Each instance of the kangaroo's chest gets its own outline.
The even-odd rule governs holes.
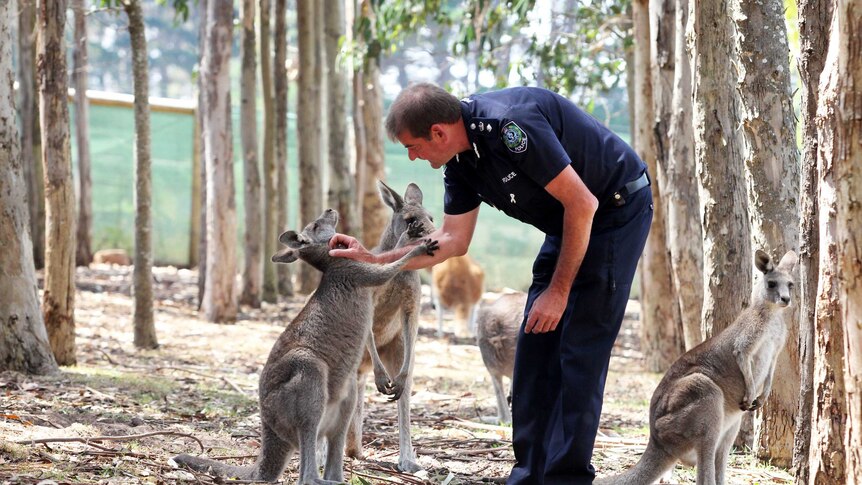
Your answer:
[[[780,320],[774,319],[765,327],[763,334],[760,337],[757,349],[753,356],[753,375],[755,382],[759,385],[768,380],[770,371],[779,354],[784,348],[787,338],[787,328]]]

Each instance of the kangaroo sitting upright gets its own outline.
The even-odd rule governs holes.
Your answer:
[[[787,251],[776,268],[766,252],[758,250],[755,256],[755,267],[763,274],[756,282],[751,306],[743,311],[729,327],[687,352],[672,364],[654,392],[650,405],[650,438],[644,454],[635,466],[619,476],[598,480],[596,484],[616,484],[623,485],[650,484],[672,468],[680,460],[690,466],[697,464],[697,485],[723,484],[729,452],[737,434],[742,413],[761,407],[770,393],[777,357],[784,346],[789,331],[782,312],[791,303],[792,273],[797,257],[793,251]]]
[[[361,457],[365,379],[368,373],[373,368],[376,388],[381,392],[392,396],[392,400],[398,400],[399,454],[398,468],[402,471],[415,472],[422,469],[416,462],[410,434],[410,398],[412,382],[414,347],[418,331],[418,318],[420,307],[421,287],[419,275],[414,271],[402,271],[386,284],[374,290],[374,307],[372,332],[369,344],[369,352],[364,354],[358,373],[358,399],[349,431],[346,451],[348,456]],[[422,237],[434,230],[433,221],[428,212],[422,205],[423,195],[419,187],[411,182],[408,186],[403,198],[383,182],[378,180],[378,189],[382,199],[393,211],[391,218],[381,237],[379,244],[371,250],[376,255],[391,250],[413,238]]]
[[[502,377],[506,377],[511,380],[514,373],[515,353],[520,327],[524,319],[524,312],[528,294],[521,292],[503,295],[491,303],[482,305],[477,312],[477,341],[485,367],[491,376],[497,402],[498,414],[498,420],[502,423],[512,423],[507,395],[504,391]]]
[[[356,401],[356,373],[371,325],[372,308],[371,287],[382,285],[398,274],[401,267],[414,256],[432,253],[437,247],[436,242],[426,240],[396,262],[384,265],[377,265],[329,256],[328,242],[334,234],[338,216],[334,210],[328,209],[299,234],[289,230],[278,238],[287,246],[272,256],[272,262],[287,263],[302,259],[324,273],[320,283],[303,308],[277,340],[261,373],[259,385],[259,400],[261,420],[261,449],[254,466],[229,466],[213,460],[185,455],[175,456],[174,461],[197,470],[243,479],[274,481],[280,477],[290,455],[298,448],[300,453],[300,484],[334,484],[343,482],[343,457],[346,432]],[[323,481],[319,477],[315,448],[318,436],[327,440],[327,453]]]

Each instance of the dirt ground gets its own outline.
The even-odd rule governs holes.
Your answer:
[[[150,351],[137,351],[132,344],[131,268],[100,266],[77,270],[76,335],[78,365],[46,377],[0,372],[0,484],[55,484],[75,483],[102,484],[223,483],[212,478],[172,467],[168,459],[178,453],[202,454],[236,463],[251,463],[259,448],[259,420],[256,398],[258,375],[275,339],[303,305],[301,296],[255,310],[243,308],[236,325],[207,324],[195,311],[196,273],[174,268],[156,268],[156,325],[160,348]],[[398,447],[396,408],[367,383],[363,460],[345,460],[345,478],[352,484],[443,484],[504,483],[513,462],[510,427],[492,424],[496,411],[492,388],[476,345],[468,338],[454,336],[456,323],[447,319],[447,335],[436,337],[436,317],[427,300],[423,306],[416,356],[414,394],[412,398],[412,437],[422,471],[412,475],[397,471]],[[600,433],[593,461],[600,475],[615,473],[634,464],[646,445],[648,401],[661,376],[644,372],[638,347],[637,303],[632,301],[612,360]],[[734,484],[791,483],[791,476],[785,470],[756,464],[750,453],[734,453],[728,480]],[[674,472],[674,483],[694,483],[694,470],[678,466]],[[281,483],[296,482],[297,461],[294,457]],[[20,443],[29,440],[49,440],[43,443]]]

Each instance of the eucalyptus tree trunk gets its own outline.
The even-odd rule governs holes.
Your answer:
[[[40,121],[44,131],[45,140],[42,146],[42,158],[45,181],[46,213],[46,233],[45,276],[42,309],[51,347],[57,363],[64,366],[76,364],[75,343],[74,299],[75,295],[74,278],[75,237],[76,227],[69,128],[67,69],[65,44],[63,35],[66,16],[66,0],[40,3],[37,23],[38,35],[37,59],[40,103]]]
[[[746,207],[746,194],[743,176],[743,165],[737,133],[734,66],[732,60],[732,44],[726,40],[733,38],[732,23],[722,0],[700,0],[692,3],[693,41],[693,81],[694,97],[693,116],[695,131],[695,156],[698,164],[700,213],[703,231],[703,278],[704,296],[702,312],[702,330],[704,337],[712,336],[729,326],[749,301],[751,289],[751,268],[753,264]]]
[[[202,69],[205,73],[204,140],[207,171],[207,253],[206,286],[202,308],[206,318],[209,322],[235,323],[237,312],[237,299],[234,293],[234,279],[236,272],[236,224],[232,137],[229,65],[232,41],[232,0],[208,0],[207,45]]]
[[[667,234],[673,236],[667,238],[674,292],[679,308],[685,349],[689,350],[703,341],[701,326],[701,315],[703,296],[702,243],[698,189],[695,170],[693,125],[692,120],[692,87],[690,54],[686,44],[686,33],[691,24],[689,20],[689,0],[675,0],[674,19],[664,19],[663,29],[670,30],[666,24],[671,21],[676,27],[673,33],[673,65],[672,86],[666,143],[666,156],[662,158],[657,176],[660,180],[662,205],[666,212]],[[658,45],[666,45],[669,34],[660,35]],[[666,53],[658,56],[665,69],[669,69],[665,61]],[[665,4],[663,11],[668,11],[667,0],[661,0]],[[662,74],[662,85],[667,81]]]
[[[348,150],[347,123],[348,116],[347,101],[347,89],[344,65],[338,60],[339,42],[345,33],[344,18],[344,6],[342,0],[325,0],[326,17],[325,38],[326,61],[328,69],[326,96],[328,100],[329,138],[329,174],[328,207],[338,210],[342,233],[355,234],[355,227],[358,223],[355,212],[353,179],[350,170],[350,162]]]
[[[287,35],[286,17],[287,11],[286,0],[276,0],[275,17],[274,81],[275,91],[275,131],[274,135],[275,149],[275,162],[277,173],[277,209],[276,216],[279,226],[285,228],[288,224],[288,185],[287,172],[288,150],[287,138],[288,130],[288,76],[286,67]],[[279,264],[277,270],[278,293],[287,296],[292,296],[294,292],[291,274],[291,265]]]
[[[244,175],[244,200],[245,220],[244,249],[244,265],[243,284],[239,303],[260,309],[263,277],[263,241],[261,184],[258,151],[258,142],[256,108],[256,43],[254,26],[255,14],[255,0],[243,0],[242,23],[242,70],[240,86],[241,94],[241,113],[240,117]]]
[[[92,222],[92,191],[88,120],[88,103],[86,94],[88,83],[88,65],[87,42],[86,11],[84,0],[73,0],[72,8],[74,12],[74,51],[73,80],[75,91],[74,103],[75,107],[75,129],[79,174],[77,244],[76,261],[77,266],[88,266],[92,261],[92,255],[90,238]]]
[[[812,409],[813,405],[814,335],[814,324],[819,272],[819,224],[817,159],[818,139],[816,120],[819,91],[818,83],[823,69],[828,43],[829,25],[832,14],[833,0],[800,0],[798,4],[800,46],[799,69],[801,84],[802,157],[799,207],[801,216],[800,223],[799,266],[799,332],[800,384],[793,452],[793,470],[797,483],[809,484],[809,450],[811,443]]]
[[[377,245],[389,219],[386,209],[381,200],[376,187],[376,180],[385,180],[384,153],[383,117],[382,112],[383,108],[382,91],[380,84],[380,73],[378,60],[370,57],[366,62],[363,75],[364,81],[363,99],[364,103],[362,114],[365,128],[365,159],[364,186],[360,189],[363,195],[362,206],[363,242],[369,247]]]
[[[862,263],[862,247],[857,240],[862,232],[862,206],[858,203],[862,191],[862,110],[862,103],[857,102],[862,96],[862,58],[858,49],[862,43],[862,0],[839,0],[837,6],[839,32],[838,71],[839,92],[843,93],[844,101],[837,106],[838,128],[835,134],[838,157],[836,161],[837,199],[836,230],[838,255],[838,272],[842,275],[838,297],[843,303],[841,320],[847,323],[843,344],[847,421],[844,443],[846,466],[847,483],[857,485],[862,484]]]
[[[158,344],[154,322],[153,308],[152,267],[153,263],[152,240],[151,136],[148,79],[148,55],[143,14],[141,10],[140,0],[125,0],[123,5],[129,21],[129,31],[131,44],[134,93],[135,139],[135,243],[133,276],[134,308],[134,345],[139,348],[150,349],[157,348]]]
[[[270,0],[260,0],[259,28],[262,89],[262,97],[264,112],[263,124],[264,128],[263,147],[264,245],[264,263],[262,300],[271,303],[277,302],[278,284],[276,265],[268,260],[276,251],[280,227],[285,221],[280,220],[278,214],[279,203],[277,190],[279,175],[277,165],[274,158],[275,139],[275,120],[273,78],[272,74],[271,21],[272,5]]]
[[[641,340],[647,368],[654,372],[666,371],[684,350],[678,306],[673,295],[669,261],[667,255],[666,229],[661,199],[661,178],[656,176],[659,172],[657,165],[657,143],[663,136],[655,136],[662,129],[656,126],[655,107],[660,107],[654,100],[654,89],[653,80],[662,81],[658,76],[653,77],[650,54],[652,42],[650,27],[649,0],[635,0],[632,4],[632,13],[634,37],[635,100],[635,147],[641,158],[647,165],[652,181],[651,187],[654,203],[653,221],[640,264],[641,283],[640,288],[642,332]],[[665,92],[660,82],[657,86],[660,100]]]
[[[756,2],[733,0],[731,4],[738,34],[735,38],[738,58],[740,106],[740,123],[745,149],[745,176],[748,189],[748,209],[753,247],[765,250],[779,259],[786,251],[797,248],[799,225],[798,201],[799,195],[799,170],[796,146],[796,124],[791,95],[788,40],[782,0],[767,0]],[[798,319],[794,310],[787,315],[789,333],[785,348],[779,355],[771,393],[763,408],[757,412],[755,423],[755,450],[758,457],[783,467],[791,465],[795,413],[797,404],[799,385],[798,328],[791,323]]]
[[[27,186],[24,174],[24,160],[20,158],[17,119],[14,107],[12,53],[12,33],[16,10],[16,1],[0,2],[0,240],[4,241],[4,248],[0,253],[0,272],[3,276],[0,280],[0,371],[10,370],[31,374],[48,374],[57,371],[57,365],[52,353],[38,301],[38,292],[30,238],[28,209],[26,201]]]
[[[364,118],[364,77],[362,69],[356,68],[353,73],[352,89],[353,99],[353,123],[355,171],[353,182],[355,188],[353,204],[356,212],[356,222],[353,236],[364,241],[364,191],[367,168],[365,164],[367,148]]]
[[[206,109],[207,102],[205,92],[207,74],[203,68],[208,49],[207,34],[207,26],[209,15],[209,0],[199,0],[198,6],[200,15],[199,20],[199,72],[197,85],[198,91],[198,103],[196,113],[196,125],[199,145],[199,149],[196,154],[199,158],[199,171],[192,176],[198,176],[199,186],[198,196],[192,195],[199,207],[198,231],[198,311],[202,309],[205,298],[207,270],[207,188],[208,184],[206,144],[203,140]]]
[[[36,77],[35,51],[36,35],[36,0],[19,0],[18,39],[19,53],[18,57],[19,101],[19,109],[21,120],[21,141],[20,152],[27,188],[26,193],[34,261],[37,269],[44,268],[45,246],[45,214],[44,173],[41,160],[41,133],[39,115],[38,87]]]
[[[322,183],[320,175],[321,170],[319,149],[320,145],[318,128],[319,120],[319,88],[318,81],[315,77],[316,23],[314,16],[314,2],[310,0],[297,0],[297,11],[299,54],[299,83],[297,118],[297,128],[299,149],[300,193],[300,226],[314,220],[322,210]],[[308,265],[300,265],[299,291],[308,294],[316,288],[316,270]]]
[[[809,460],[809,485],[842,485],[847,483],[844,441],[848,414],[844,376],[844,348],[846,323],[843,319],[844,310],[839,291],[840,286],[839,245],[836,216],[838,207],[837,194],[838,182],[835,163],[841,158],[841,139],[836,136],[842,129],[840,115],[843,99],[839,74],[839,51],[847,39],[840,39],[838,14],[832,20],[828,50],[819,85],[819,102],[816,122],[818,130],[818,190],[820,255],[818,292],[815,311],[814,330],[814,354],[812,426]]]

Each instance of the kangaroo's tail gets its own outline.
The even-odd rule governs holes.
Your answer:
[[[634,466],[622,474],[610,477],[598,479],[594,481],[594,485],[648,485],[654,483],[676,463],[677,459],[662,449],[651,439],[650,439],[645,451],[638,463]]]
[[[211,474],[227,478],[235,478],[243,480],[250,480],[260,478],[256,472],[258,468],[257,464],[250,466],[235,466],[222,463],[211,459],[193,456],[186,454],[181,454],[174,457],[173,461],[179,465],[187,467],[200,472]]]

